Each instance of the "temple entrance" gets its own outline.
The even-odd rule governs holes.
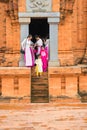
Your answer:
[[[29,34],[32,34],[34,38],[35,35],[40,35],[41,37],[42,38],[48,35],[50,39],[50,45],[49,52],[50,50],[49,64],[49,68],[52,67],[59,66],[58,53],[58,26],[60,14],[59,12],[28,12],[20,12],[19,14],[20,30],[20,41],[22,42],[25,37]],[[49,89],[49,75],[47,71],[45,74],[44,72],[42,76],[38,77],[35,72],[35,68],[31,68],[31,83],[30,81],[31,88],[30,95],[32,104],[33,103],[48,103],[49,101],[49,94],[50,96]],[[22,61],[21,59],[20,62],[19,66],[23,66]],[[54,39],[55,41],[55,46],[54,43]]]
[[[31,102],[34,103],[48,103],[49,101],[49,93],[48,89],[49,89],[48,85],[49,87],[48,82],[48,74],[47,70],[45,73],[44,71],[41,77],[37,76],[39,77],[36,76],[35,68],[34,66],[31,70]],[[35,35],[39,35],[41,38],[42,39],[48,36],[49,36],[49,23],[48,25],[47,20],[46,18],[40,19],[42,18],[38,19],[40,18],[33,18],[32,17],[31,22],[29,25],[29,34],[32,34],[33,38],[33,42],[35,43]]]
[[[35,35],[38,35],[42,38],[46,38],[44,37],[49,36],[49,25],[47,21],[47,18],[41,18],[43,19],[39,18],[31,18],[31,23],[29,25],[29,34],[32,34],[33,37],[35,37]],[[34,39],[33,39],[34,41],[36,40]]]

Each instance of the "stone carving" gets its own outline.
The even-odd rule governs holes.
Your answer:
[[[28,11],[37,12],[42,12],[51,11],[51,0],[27,0],[27,9]]]
[[[46,1],[36,0],[37,1],[33,0],[29,0],[33,3],[29,6],[32,8],[38,8],[40,10],[44,7],[49,5],[48,1],[44,0]]]

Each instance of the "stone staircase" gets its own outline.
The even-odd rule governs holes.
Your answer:
[[[31,102],[34,103],[48,103],[49,102],[49,98],[48,83],[48,72],[45,72],[41,75],[43,76],[38,77],[40,76],[37,77],[35,72],[35,68],[34,66],[31,70]]]

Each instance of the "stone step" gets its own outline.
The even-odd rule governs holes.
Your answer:
[[[36,79],[37,80],[48,80],[48,76],[39,76],[41,77],[37,76],[39,77],[35,76],[32,76],[32,80]]]
[[[47,84],[49,83],[47,82],[48,83],[44,82],[38,82],[40,83],[36,82],[33,82],[31,86],[35,85],[33,86],[37,85],[35,86],[41,86],[39,85],[44,86],[49,86]]]
[[[48,96],[48,91],[46,90],[41,91],[43,90],[33,90],[31,93],[32,95],[36,97],[37,95],[37,97],[42,96]]]
[[[37,80],[39,79],[32,79],[31,82],[34,83],[38,83],[36,82],[40,83],[38,82],[45,83],[46,83],[47,85],[48,81],[47,79]]]
[[[31,80],[32,84],[48,84],[48,80],[41,80],[33,79],[35,80]]]
[[[38,98],[43,97],[48,97],[48,93],[38,93],[34,92],[36,93],[32,92],[31,95],[32,93],[32,97]]]
[[[44,72],[41,76],[36,76],[35,69],[35,68],[34,66],[31,70],[31,102],[34,103],[45,103],[49,102],[48,97],[49,99],[48,85],[48,72]]]
[[[31,97],[31,102],[34,103],[48,103],[49,101],[48,97],[42,97],[44,96],[37,97],[33,97],[35,96]]]
[[[35,90],[48,90],[48,86],[46,85],[47,86],[43,86],[39,85],[41,86],[32,85],[31,88],[32,86],[32,91]]]
[[[48,78],[48,75],[42,75],[40,76],[34,75],[33,74],[31,75],[33,79],[36,78],[37,79],[41,79]]]

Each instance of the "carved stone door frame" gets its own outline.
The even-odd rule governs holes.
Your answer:
[[[58,25],[60,18],[60,13],[58,12],[54,13],[52,12],[46,13],[48,12],[41,12],[33,13],[28,12],[24,13],[19,13],[19,17],[20,29],[20,35],[21,33],[20,38],[20,43],[29,33],[29,25],[31,21],[31,18],[47,18],[49,24],[49,28],[50,44],[50,57],[49,66],[59,66],[58,51]],[[19,65],[22,66],[22,64]]]

